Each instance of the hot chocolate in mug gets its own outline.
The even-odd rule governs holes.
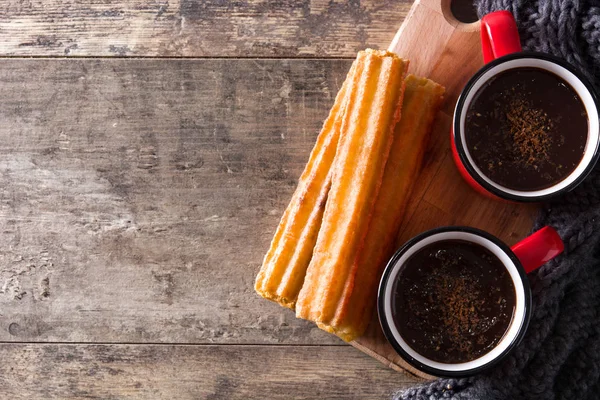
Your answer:
[[[597,97],[590,83],[583,74],[561,59],[547,54],[522,51],[515,20],[508,11],[499,11],[484,16],[481,21],[482,52],[485,64],[469,81],[460,95],[454,113],[451,141],[454,160],[462,176],[474,189],[487,196],[515,201],[542,201],[573,189],[591,172],[599,157],[599,118]]]
[[[557,232],[551,226],[543,228],[511,248],[491,234],[470,227],[442,227],[425,232],[412,239],[396,252],[387,265],[381,280],[378,295],[378,313],[383,332],[388,340],[403,359],[422,372],[436,376],[468,376],[490,368],[503,359],[520,342],[526,331],[531,315],[531,292],[527,278],[527,274],[563,252],[564,246]]]

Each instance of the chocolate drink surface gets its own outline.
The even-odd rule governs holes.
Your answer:
[[[409,346],[424,357],[443,363],[458,363],[471,361],[485,354],[494,348],[503,337],[511,323],[516,301],[514,285],[507,270],[499,259],[483,246],[462,240],[444,240],[425,246],[409,258],[402,268],[394,285],[392,309],[394,316],[394,322],[400,334]]]
[[[543,69],[528,67],[508,70],[500,73],[482,86],[475,95],[467,111],[465,125],[466,146],[478,168],[491,180],[507,188],[522,191],[530,191],[548,188],[560,182],[573,172],[582,159],[588,134],[588,118],[583,103],[573,88],[560,77]]]

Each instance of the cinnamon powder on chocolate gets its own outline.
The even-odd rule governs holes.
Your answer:
[[[527,101],[523,99],[513,99],[510,104],[506,116],[509,125],[508,127],[511,137],[513,146],[514,158],[517,162],[536,169],[539,168],[540,163],[550,162],[549,153],[553,138],[549,133],[555,127],[552,119],[541,109],[535,108]]]
[[[507,270],[497,257],[485,248],[476,244],[459,240],[444,240],[426,246],[413,255],[406,263],[394,287],[395,299],[393,304],[394,320],[399,332],[408,344],[417,352],[434,361],[455,363],[473,360],[490,351],[502,338],[511,322],[516,299],[515,289]]]
[[[504,71],[492,78],[477,91],[468,108],[465,121],[465,142],[474,163],[487,178],[509,189],[528,191],[548,188],[563,180],[576,169],[584,154],[588,133],[588,118],[582,101],[572,87],[561,78],[548,71],[536,68],[524,67]]]

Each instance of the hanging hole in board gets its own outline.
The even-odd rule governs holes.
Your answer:
[[[441,11],[446,21],[457,30],[463,32],[475,32],[480,31],[481,26],[472,0],[439,0]]]
[[[467,24],[473,23],[479,20],[474,2],[474,0],[450,0],[450,10],[455,19],[461,22]]]

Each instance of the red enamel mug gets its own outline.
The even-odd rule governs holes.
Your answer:
[[[531,317],[532,307],[531,292],[526,273],[531,272],[563,252],[563,243],[556,230],[550,227],[544,227],[511,248],[495,236],[475,228],[450,226],[438,228],[423,233],[410,240],[396,252],[387,265],[381,280],[378,293],[378,313],[381,326],[386,337],[399,355],[409,364],[418,370],[433,376],[450,377],[465,377],[487,370],[501,361],[517,346],[524,336]],[[411,258],[427,247],[446,241],[458,241],[471,243],[483,247],[499,261],[510,279],[514,288],[515,300],[511,319],[501,339],[486,352],[469,361],[455,362],[441,362],[433,357],[424,355],[411,345],[411,340],[403,335],[401,325],[410,318],[410,314],[415,315],[411,308],[399,309],[396,300],[399,293],[407,293],[422,290],[414,285],[403,285],[402,275],[406,270]],[[442,296],[433,302],[445,303],[449,300]],[[485,284],[482,291],[491,290]],[[476,291],[475,286],[466,290]],[[424,331],[419,331],[421,336],[425,336]],[[427,318],[419,314],[415,314],[420,318]]]
[[[592,86],[583,74],[561,59],[547,54],[522,51],[515,21],[511,13],[507,11],[499,11],[485,15],[481,21],[481,40],[483,57],[485,64],[469,81],[459,97],[454,113],[454,118],[451,133],[451,146],[455,163],[464,179],[478,192],[492,198],[524,202],[536,202],[543,201],[569,191],[578,185],[592,170],[600,155],[598,150],[600,141],[598,102]],[[467,146],[466,123],[468,112],[474,101],[478,99],[480,89],[503,73],[511,70],[532,68],[544,70],[560,78],[565,85],[569,85],[581,100],[588,118],[588,130],[579,163],[573,163],[571,172],[548,187],[528,187],[517,189],[509,187],[487,176],[481,163],[477,165],[475,158]],[[569,140],[573,132],[564,132],[564,137]],[[515,174],[512,179],[522,179],[521,174]],[[486,151],[495,151],[492,146],[486,146]],[[566,115],[559,115],[560,118],[568,119]]]

